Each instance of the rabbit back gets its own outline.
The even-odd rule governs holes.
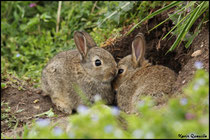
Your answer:
[[[161,100],[161,98],[165,98],[163,96],[170,94],[172,94],[172,86],[176,79],[176,75],[175,72],[166,67],[160,65],[156,65],[154,66],[149,66],[145,68],[140,68],[134,71],[128,79],[118,88],[117,97],[117,103],[120,108],[127,112],[131,111],[134,106],[140,101],[142,95],[143,96],[150,96],[154,97],[157,101]]]
[[[80,97],[76,94],[74,88],[72,84],[77,82],[77,78],[82,77],[83,68],[79,67],[78,68],[79,58],[79,54],[77,51],[73,51],[69,50],[69,51],[62,52],[56,55],[56,56],[52,58],[43,70],[42,75],[42,90],[44,91],[44,95],[48,95],[50,96],[53,103],[61,107],[59,108],[66,108],[62,106],[65,106],[70,109],[63,110],[66,112],[69,112],[66,110],[72,110],[69,108],[72,108],[77,105],[81,103]],[[77,74],[77,71],[79,71],[82,73]]]

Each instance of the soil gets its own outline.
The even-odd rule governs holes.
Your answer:
[[[13,129],[18,121],[18,126],[16,127],[21,128],[22,128],[23,124],[27,124],[30,125],[32,119],[41,118],[47,118],[47,115],[39,115],[41,114],[48,111],[52,108],[54,113],[58,116],[54,118],[51,119],[61,118],[59,117],[63,117],[67,116],[58,110],[56,108],[52,103],[50,97],[41,95],[42,91],[38,88],[33,88],[33,85],[28,82],[24,81],[22,81],[14,76],[10,74],[5,75],[1,75],[1,77],[5,77],[7,78],[2,78],[1,82],[3,83],[7,83],[7,87],[3,89],[1,89],[1,102],[8,103],[7,107],[6,105],[1,105],[1,113],[9,116],[8,118],[2,119],[1,120],[1,132],[2,132],[7,136],[13,135]],[[6,111],[8,108],[8,106],[10,107],[10,111]],[[22,87],[21,89],[18,87]]]
[[[114,40],[110,38],[101,47],[109,51],[114,57],[117,62],[122,58],[131,53],[131,43],[136,35],[141,31],[145,36],[147,45],[146,52],[146,58],[153,64],[163,65],[169,67],[177,73],[177,80],[174,84],[174,93],[181,94],[184,86],[188,84],[193,77],[195,70],[194,63],[197,61],[201,61],[205,70],[209,72],[209,22],[204,26],[198,36],[194,40],[190,47],[187,50],[184,46],[184,42],[177,48],[172,52],[166,53],[172,45],[176,38],[174,36],[168,41],[169,37],[163,40],[162,41],[162,37],[172,28],[172,22],[168,21],[163,24],[150,32],[147,31],[162,21],[166,19],[167,15],[166,13],[155,17],[143,23],[141,27],[137,28],[128,35],[125,35],[133,25],[125,26],[121,32],[122,35],[118,38]],[[16,132],[14,132],[14,127],[18,121],[18,123],[16,131],[21,132],[23,124],[30,124],[31,120],[38,117],[35,116],[37,115],[50,110],[52,108],[54,113],[58,116],[50,118],[56,120],[61,120],[61,118],[65,118],[66,115],[56,109],[52,103],[49,97],[45,97],[41,95],[41,91],[39,88],[35,88],[31,85],[26,83],[27,84],[22,85],[23,82],[16,78],[11,75],[8,75],[7,78],[1,78],[1,82],[7,82],[14,78],[17,81],[16,86],[12,86],[14,84],[7,84],[6,88],[1,89],[1,102],[8,102],[10,109],[9,113],[6,111],[7,107],[1,104],[1,114],[6,113],[9,117],[7,118],[12,118],[12,121],[7,119],[1,119],[1,132],[6,136],[14,136]],[[199,50],[201,51],[200,55],[192,56],[192,54]],[[45,115],[37,118],[48,118]],[[21,90],[17,89],[21,86],[24,88]]]

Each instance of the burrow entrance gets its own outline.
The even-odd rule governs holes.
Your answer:
[[[122,36],[111,43],[105,43],[102,47],[110,52],[114,57],[117,62],[122,58],[130,54],[131,54],[131,45],[134,38],[139,32],[143,33],[145,37],[147,46],[145,54],[146,59],[148,59],[150,63],[154,64],[155,65],[163,65],[170,68],[176,72],[177,73],[181,70],[183,66],[187,63],[193,50],[190,48],[186,49],[183,43],[173,51],[166,54],[166,53],[170,48],[176,39],[176,37],[174,36],[170,38],[170,35],[166,37],[163,41],[162,39],[166,34],[167,32],[171,30],[173,26],[171,21],[170,20],[161,25],[157,28],[153,30],[149,33],[148,30],[152,29],[156,25],[164,20],[168,17],[166,13],[165,14],[161,14],[145,22],[141,27],[137,28],[127,36],[125,35],[129,30],[132,26],[125,27],[121,32]]]

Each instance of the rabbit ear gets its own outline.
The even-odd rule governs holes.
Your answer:
[[[78,50],[82,56],[83,60],[84,59],[88,51],[91,47],[95,47],[96,45],[95,41],[93,40],[89,34],[83,31],[76,31],[74,34],[74,40]]]
[[[78,31],[74,32],[74,40],[77,48],[79,52],[82,56],[83,59],[86,55],[87,53],[87,46],[86,39],[82,33]]]
[[[81,31],[86,39],[87,42],[87,46],[88,48],[95,47],[97,46],[95,42],[91,36],[86,32],[85,31]]]
[[[145,49],[145,42],[144,35],[141,33],[139,33],[135,38],[133,42],[132,43],[132,61],[133,65],[135,68],[138,67],[144,63],[142,62],[146,59],[144,59]]]

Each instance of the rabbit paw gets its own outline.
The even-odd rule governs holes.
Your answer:
[[[71,108],[63,107],[58,105],[55,107],[58,107],[56,108],[66,114],[71,114],[72,113],[72,109]]]
[[[69,102],[61,98],[53,98],[52,100],[53,102],[56,106],[56,108],[66,114],[71,114],[72,113],[72,109],[70,105],[70,104],[67,103]]]

